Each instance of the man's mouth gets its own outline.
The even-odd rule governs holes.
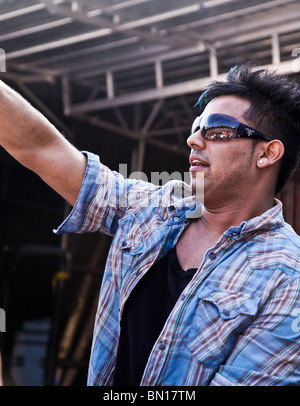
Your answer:
[[[195,154],[193,154],[192,156],[191,154],[189,161],[191,165],[191,168],[200,168],[207,167],[209,166],[208,162],[201,158]]]

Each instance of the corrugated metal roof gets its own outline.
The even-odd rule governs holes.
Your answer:
[[[87,112],[164,97],[181,95],[200,90],[204,79],[224,73],[235,63],[251,60],[260,65],[275,65],[292,74],[292,50],[300,46],[300,1],[278,0],[209,0],[205,1],[183,0],[104,0],[100,1],[90,0],[79,1],[59,0],[3,0],[0,4],[0,47],[6,51],[7,70],[10,75],[26,75],[27,82],[52,78],[66,78],[72,86],[84,86],[94,92],[98,90],[97,100],[102,102],[94,103],[93,97],[81,101],[82,105],[75,107],[74,112]],[[194,81],[195,89],[185,86],[188,81]]]

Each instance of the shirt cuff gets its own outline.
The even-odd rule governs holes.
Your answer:
[[[53,230],[54,234],[73,233],[79,233],[83,232],[82,227],[83,221],[85,214],[86,206],[91,194],[91,190],[96,182],[96,180],[99,175],[101,168],[100,160],[98,156],[89,152],[83,151],[82,152],[87,158],[87,165],[84,177],[78,197],[75,204],[67,218],[66,218],[58,228]]]

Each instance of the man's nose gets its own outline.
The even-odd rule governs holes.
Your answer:
[[[206,144],[205,141],[201,135],[201,131],[199,130],[197,131],[196,131],[188,137],[187,142],[188,146],[192,149],[204,149]]]

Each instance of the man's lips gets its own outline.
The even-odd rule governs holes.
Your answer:
[[[208,167],[209,166],[208,162],[201,157],[197,154],[191,154],[189,160],[189,161],[191,165],[191,169],[193,168],[197,169],[198,168]]]

